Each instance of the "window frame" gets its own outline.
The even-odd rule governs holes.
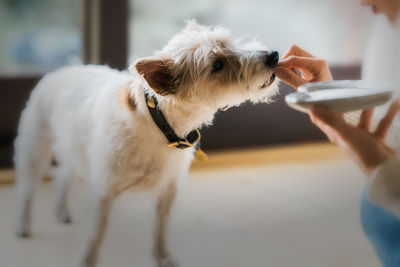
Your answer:
[[[129,0],[107,1],[109,0],[82,0],[82,24],[81,28],[82,40],[82,61],[86,64],[104,64],[117,69],[122,70],[126,68],[128,51],[128,30],[129,8]],[[16,135],[17,127],[21,111],[23,109],[31,91],[45,73],[36,73],[33,74],[0,75],[0,114],[3,114],[0,118],[0,167],[7,167],[12,166],[13,142]]]

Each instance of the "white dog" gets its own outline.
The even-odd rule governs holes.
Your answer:
[[[115,71],[104,66],[82,66],[68,67],[46,75],[33,91],[21,118],[15,146],[15,157],[18,203],[16,233],[20,236],[29,236],[31,220],[30,214],[33,184],[40,179],[49,168],[52,157],[59,163],[53,174],[57,185],[56,216],[62,222],[70,222],[70,216],[66,203],[68,181],[73,177],[82,177],[88,181],[90,188],[91,214],[86,240],[77,263],[79,267],[96,266],[98,250],[103,238],[112,204],[116,197],[126,189],[153,190],[158,196],[154,254],[159,267],[175,266],[169,255],[165,241],[166,223],[176,191],[176,179],[186,176],[195,151],[199,152],[199,135],[196,130],[202,126],[211,124],[215,113],[219,110],[238,105],[246,101],[265,102],[278,91],[274,71],[278,61],[278,52],[270,51],[254,41],[244,45],[231,41],[228,30],[219,27],[208,28],[190,21],[185,29],[173,37],[164,49],[153,56],[137,60],[130,68],[131,73]]]

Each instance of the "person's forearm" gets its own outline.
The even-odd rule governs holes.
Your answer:
[[[375,173],[373,174],[370,187],[369,194],[372,201],[395,215],[400,219],[400,156],[398,155],[388,159],[378,167]]]

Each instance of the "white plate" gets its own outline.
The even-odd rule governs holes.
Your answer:
[[[344,80],[342,81],[335,81],[308,83],[303,85],[298,88],[298,92],[289,94],[285,98],[286,103],[291,107],[299,111],[307,113],[312,107],[317,106],[327,108],[335,112],[341,113],[358,110],[370,108],[384,104],[391,99],[393,92],[395,88],[392,84],[380,82],[376,82],[357,80]]]

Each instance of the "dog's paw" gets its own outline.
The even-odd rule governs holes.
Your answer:
[[[22,238],[29,238],[31,235],[30,231],[26,230],[23,230],[19,231],[15,231],[16,236]]]
[[[15,235],[21,238],[29,238],[31,235],[30,225],[27,223],[19,223],[15,229]]]
[[[68,224],[72,223],[72,219],[69,211],[67,210],[69,209],[60,209],[56,211],[56,216],[57,220],[61,223]]]
[[[96,265],[96,259],[92,258],[86,258],[86,259],[79,261],[79,263],[74,266],[78,267],[95,267]]]
[[[169,257],[165,257],[163,258],[157,259],[157,263],[158,263],[157,267],[178,267],[178,264],[177,263],[173,258]]]

